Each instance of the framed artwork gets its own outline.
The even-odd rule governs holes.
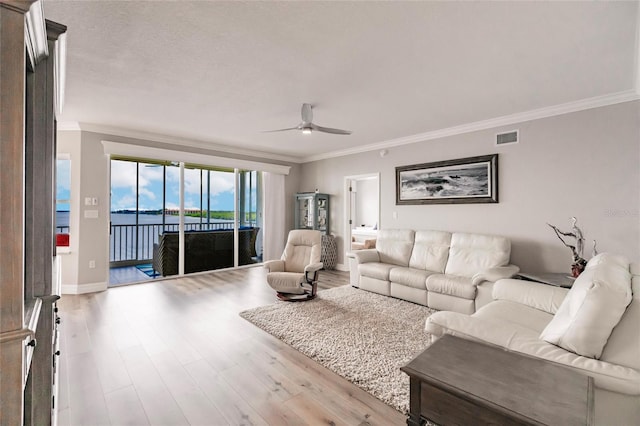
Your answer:
[[[488,155],[413,165],[396,167],[396,205],[429,204],[498,203],[498,154]]]

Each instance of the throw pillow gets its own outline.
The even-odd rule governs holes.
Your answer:
[[[541,334],[540,338],[548,342],[580,355],[596,359],[600,358],[604,347],[613,329],[620,320],[632,298],[631,287],[631,276],[629,272],[629,263],[624,263],[619,256],[609,258],[602,256],[589,264],[584,272],[578,277],[557,311],[554,317]]]
[[[630,264],[629,260],[625,257],[621,255],[617,255],[609,253],[600,253],[589,260],[586,266],[586,268],[592,267],[601,264],[612,264],[617,265],[623,268],[628,269]]]

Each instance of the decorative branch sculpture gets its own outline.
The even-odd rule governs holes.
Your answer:
[[[572,251],[573,259],[572,270],[572,274],[575,278],[583,271],[587,263],[587,261],[583,258],[584,244],[584,238],[581,229],[576,225],[577,221],[576,217],[572,217],[572,227],[571,232],[564,232],[560,230],[554,225],[547,223],[554,231],[562,243]],[[569,244],[563,237],[575,238],[575,245]],[[594,251],[595,249],[595,240],[594,242]]]

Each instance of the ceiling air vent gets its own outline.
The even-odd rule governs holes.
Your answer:
[[[514,131],[503,132],[505,133],[500,133],[496,135],[496,145],[501,145],[517,143],[519,142],[519,137],[518,130],[512,130]]]

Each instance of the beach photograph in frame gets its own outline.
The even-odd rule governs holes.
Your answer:
[[[476,203],[498,203],[498,154],[482,156],[396,167],[396,205],[423,204],[453,204]]]

